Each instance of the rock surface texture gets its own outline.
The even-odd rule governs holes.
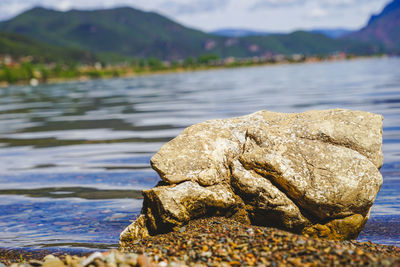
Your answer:
[[[341,240],[356,238],[366,222],[371,207],[382,184],[382,177],[379,171],[383,163],[382,144],[382,116],[366,112],[335,109],[337,110],[311,111],[295,114],[278,113],[263,111],[237,118],[208,121],[194,125],[186,129],[177,137],[163,146],[151,159],[151,164],[163,180],[157,187],[143,191],[144,199],[142,213],[139,218],[121,233],[120,246],[124,247],[126,243],[141,238],[178,229],[193,219],[206,216],[221,215],[234,218],[242,222],[265,226],[271,226],[312,236]]]

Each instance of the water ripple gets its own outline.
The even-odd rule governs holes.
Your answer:
[[[279,112],[300,112],[311,109],[344,108],[369,111],[385,115],[383,146],[385,161],[382,171],[384,183],[371,212],[371,220],[359,239],[400,245],[400,233],[389,229],[399,225],[400,207],[400,58],[323,63],[271,66],[161,75],[36,86],[13,86],[0,89],[0,230],[0,247],[77,247],[89,249],[116,247],[119,233],[141,210],[140,190],[153,187],[159,181],[159,177],[150,167],[150,157],[165,143],[177,135],[187,126],[210,119],[238,116],[264,109]]]

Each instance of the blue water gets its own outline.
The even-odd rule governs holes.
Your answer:
[[[271,66],[183,73],[85,82],[74,82],[33,87],[27,86],[14,86],[0,89],[0,247],[5,248],[103,249],[117,246],[119,234],[140,212],[142,202],[140,190],[152,187],[158,182],[159,178],[149,165],[149,159],[163,144],[177,135],[187,126],[204,120],[244,115],[263,109],[280,112],[299,112],[312,109],[345,108],[374,112],[384,115],[384,151],[385,163],[381,171],[384,177],[384,184],[371,211],[371,219],[358,240],[400,245],[400,58],[383,58],[337,62]]]

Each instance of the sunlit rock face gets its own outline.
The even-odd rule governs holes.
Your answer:
[[[206,121],[187,128],[177,137],[163,146],[151,159],[151,165],[158,173],[163,181],[157,187],[143,192],[144,200],[142,215],[121,234],[121,247],[132,240],[177,229],[193,218],[214,215],[234,217],[242,221],[260,225],[276,227],[298,233],[333,239],[347,239],[356,238],[366,222],[371,207],[382,184],[382,177],[379,171],[383,163],[382,144],[382,116],[366,112],[337,109],[288,114],[263,111],[237,118]]]

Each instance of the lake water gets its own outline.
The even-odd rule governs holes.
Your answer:
[[[263,109],[280,112],[298,112],[314,109],[344,108],[374,112],[384,115],[384,151],[385,163],[381,171],[384,177],[384,184],[372,209],[371,218],[358,240],[400,245],[400,58],[384,58],[312,64],[283,65],[208,71],[58,84],[34,87],[26,86],[16,86],[0,89],[0,248],[41,248],[90,250],[116,247],[120,233],[140,211],[142,202],[140,190],[154,186],[160,178],[149,166],[149,159],[163,144],[176,136],[187,126],[210,119],[244,115]]]

